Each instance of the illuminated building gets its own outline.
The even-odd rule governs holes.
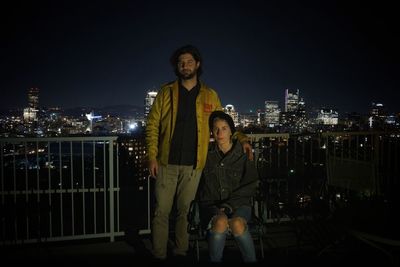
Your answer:
[[[337,125],[338,123],[338,113],[336,110],[330,109],[320,109],[317,116],[317,120],[320,124],[327,125]]]
[[[278,101],[265,101],[265,122],[267,127],[271,127],[271,128],[276,126],[279,124],[280,110],[278,105]]]
[[[235,126],[238,126],[239,124],[239,116],[237,111],[235,111],[235,109],[233,105],[231,104],[227,104],[224,109],[225,113],[229,114],[232,118]]]
[[[25,121],[36,121],[37,119],[37,114],[39,110],[39,88],[30,88],[28,92],[28,107],[23,109],[23,117]]]
[[[39,104],[39,88],[30,88],[28,92],[28,98],[29,108],[31,108],[37,110],[38,110]]]
[[[296,90],[296,93],[290,92],[289,89],[285,89],[285,112],[290,112],[298,110],[299,102],[299,89]]]
[[[147,92],[145,99],[145,111],[144,113],[146,119],[149,113],[152,105],[157,95],[157,91],[155,90],[151,90]]]

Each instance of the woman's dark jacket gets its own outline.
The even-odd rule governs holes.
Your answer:
[[[258,174],[253,161],[248,160],[247,156],[244,152],[240,142],[234,141],[233,145],[230,151],[224,155],[218,148],[216,143],[211,144],[207,156],[206,164],[204,169],[202,175],[197,196],[201,207],[227,207],[233,211],[240,206],[245,205],[251,205],[251,198],[255,196],[258,184]]]

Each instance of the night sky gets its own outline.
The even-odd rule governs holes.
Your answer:
[[[157,88],[164,83],[176,79],[168,58],[176,48],[186,44],[193,44],[199,48],[204,58],[202,80],[218,91],[223,104],[232,104],[241,112],[263,107],[264,100],[276,100],[283,104],[285,88],[298,89],[309,107],[334,107],[341,113],[353,111],[367,113],[372,102],[382,102],[390,112],[399,112],[400,85],[399,70],[399,32],[394,1],[383,1],[368,3],[364,1],[215,1],[117,1],[38,1],[14,1],[2,6],[0,19],[2,36],[1,41],[0,79],[1,97],[0,103],[2,108],[21,108],[27,106],[27,90],[31,87],[40,87],[40,106],[65,108],[81,106],[98,107],[127,104],[143,106],[146,89]]]

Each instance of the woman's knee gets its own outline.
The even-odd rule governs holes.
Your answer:
[[[213,218],[212,223],[212,231],[219,233],[222,233],[226,231],[228,227],[228,220],[226,216],[217,216]]]
[[[245,219],[241,217],[233,217],[229,222],[229,226],[232,231],[233,234],[235,235],[239,235],[243,234],[246,229],[247,225],[247,223]]]

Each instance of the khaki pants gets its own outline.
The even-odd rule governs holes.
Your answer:
[[[165,166],[159,165],[158,175],[155,182],[155,211],[152,223],[153,255],[157,258],[163,259],[167,257],[167,251],[169,227],[169,217],[174,201],[176,195],[177,214],[175,221],[175,247],[173,253],[177,255],[186,255],[189,245],[189,235],[187,231],[187,216],[190,206],[191,201],[194,199],[198,186],[201,174],[201,170],[194,170],[192,166],[170,165]]]

